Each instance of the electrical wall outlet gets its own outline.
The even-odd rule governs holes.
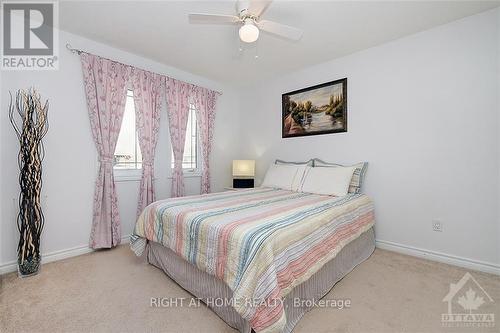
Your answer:
[[[441,219],[437,219],[437,218],[432,220],[432,225],[433,231],[442,232],[443,230],[443,223]]]

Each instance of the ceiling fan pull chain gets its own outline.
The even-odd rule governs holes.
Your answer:
[[[238,42],[238,52],[240,57],[244,50],[244,47],[242,42],[239,36],[239,29],[235,29],[236,37],[236,38]]]

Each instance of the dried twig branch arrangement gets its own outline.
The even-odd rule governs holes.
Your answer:
[[[18,271],[20,276],[29,276],[38,273],[41,264],[40,247],[40,238],[44,224],[44,216],[41,209],[42,163],[45,154],[42,140],[48,130],[48,101],[42,104],[40,95],[33,89],[28,90],[18,90],[15,95],[15,101],[11,98],[9,109],[9,115],[10,121],[17,135],[20,145],[20,150],[18,156],[18,162],[20,170],[19,183],[20,183],[19,212],[17,218],[17,224],[20,234],[20,238],[18,246]]]

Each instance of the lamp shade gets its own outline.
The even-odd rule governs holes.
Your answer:
[[[232,172],[233,176],[240,177],[251,177],[255,176],[255,161],[253,160],[233,160]]]

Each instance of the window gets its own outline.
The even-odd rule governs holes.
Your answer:
[[[189,109],[188,121],[186,129],[186,135],[184,151],[182,163],[183,171],[194,172],[198,169],[197,159],[198,155],[198,140],[197,129],[196,110],[193,104],[190,104]],[[172,151],[171,163],[171,167],[174,168],[174,157]]]
[[[128,89],[124,113],[120,131],[114,155],[114,168],[121,170],[134,170],[142,168],[142,157],[138,141],[138,135],[136,129],[136,121],[134,101],[133,92]]]

